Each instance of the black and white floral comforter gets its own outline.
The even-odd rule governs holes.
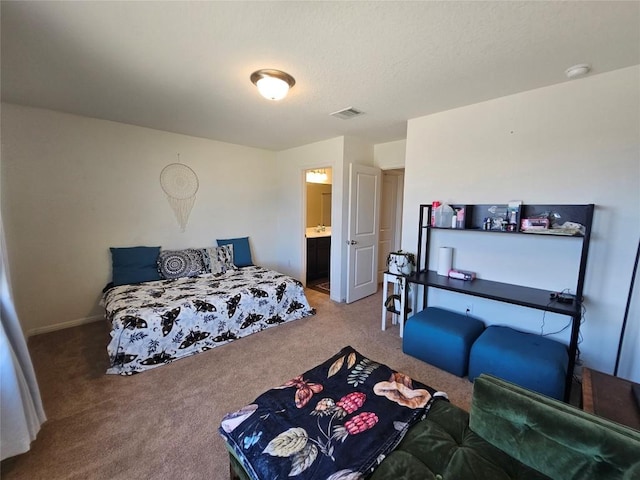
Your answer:
[[[124,285],[111,288],[105,293],[102,301],[106,311],[106,316],[111,325],[111,340],[107,347],[111,365],[106,373],[129,375],[162,365],[183,357],[208,350],[236,339],[282,323],[312,315],[316,312],[308,303],[301,283],[289,276],[253,265],[218,276],[207,274],[196,277],[156,281],[133,285]]]

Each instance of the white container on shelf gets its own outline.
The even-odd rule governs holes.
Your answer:
[[[445,203],[444,203],[435,209],[435,226],[441,228],[451,228],[452,224],[452,219],[454,216],[454,211],[452,207]]]
[[[453,249],[450,247],[440,247],[438,255],[438,263],[437,274],[443,276],[448,276],[450,269],[451,271],[452,265]]]

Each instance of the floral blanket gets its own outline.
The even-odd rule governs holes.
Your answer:
[[[446,394],[433,389],[362,355],[349,346],[324,363],[285,383],[260,395],[253,403],[223,417],[219,431],[250,477],[256,480],[273,480],[293,477],[300,479],[357,480],[370,473],[401,440],[410,426],[425,416],[434,400],[439,397],[446,399]]]
[[[237,339],[280,324],[315,314],[315,310],[308,303],[302,284],[290,276],[257,266],[251,266],[235,270],[231,270],[221,275],[204,274],[197,277],[187,277],[114,287],[105,292],[103,299],[106,315],[111,327],[111,340],[106,348],[112,364],[106,373],[129,375],[172,362],[177,359],[209,350]]]

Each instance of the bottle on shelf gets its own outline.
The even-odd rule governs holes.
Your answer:
[[[466,208],[462,207],[456,211],[456,228],[461,229],[465,228],[465,209]]]
[[[440,207],[441,203],[438,201],[433,201],[432,204],[431,214],[430,223],[431,226],[434,227],[436,226],[436,209]]]

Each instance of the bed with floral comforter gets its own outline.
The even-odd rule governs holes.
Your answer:
[[[348,346],[322,364],[283,384],[262,394],[253,403],[223,417],[219,430],[230,452],[252,480],[295,478],[299,480],[360,480],[375,469],[403,438],[410,426],[425,417],[435,399],[446,399],[446,395],[382,364],[368,358]]]
[[[251,266],[225,272],[221,275],[204,274],[199,276],[147,282],[134,285],[119,285],[106,291],[102,300],[111,329],[111,339],[107,347],[110,363],[107,373],[129,375],[162,365],[183,357],[205,351],[267,328],[315,314],[315,310],[308,303],[301,283],[289,276],[257,266]]]

